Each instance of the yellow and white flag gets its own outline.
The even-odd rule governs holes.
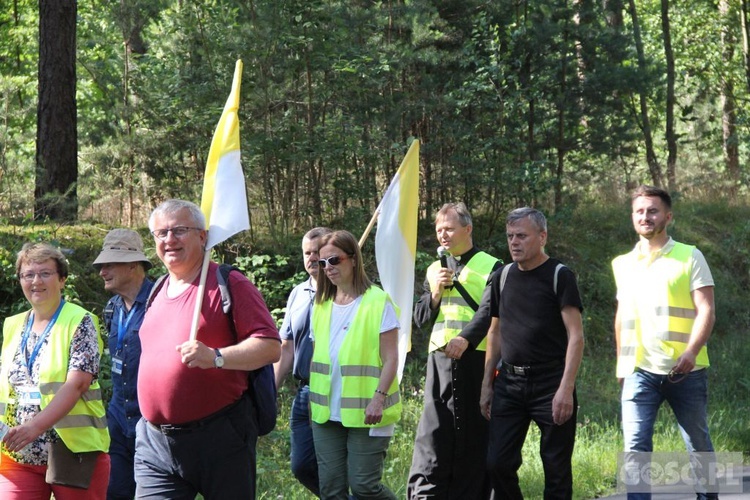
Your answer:
[[[399,360],[398,375],[400,380],[402,376],[406,354],[411,349],[411,331],[414,296],[414,285],[419,195],[419,140],[414,140],[380,203],[375,245],[377,267],[383,288],[400,309],[399,321],[400,325],[399,336]]]
[[[206,166],[201,203],[201,209],[206,218],[208,230],[207,250],[236,234],[250,228],[244,173],[241,166],[240,137],[238,113],[243,62],[239,59],[236,64],[231,92],[227,100],[221,117],[214,133]]]

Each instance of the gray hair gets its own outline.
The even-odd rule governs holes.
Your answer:
[[[327,227],[316,227],[309,230],[303,237],[303,239],[314,240],[323,236],[329,234],[333,232],[333,230]]]
[[[543,213],[536,209],[529,207],[521,207],[513,210],[509,213],[506,219],[506,225],[513,225],[518,221],[525,218],[529,218],[540,232],[547,232],[547,222]]]
[[[154,226],[156,215],[171,215],[184,210],[188,210],[195,225],[201,229],[206,230],[206,220],[204,215],[199,206],[194,203],[184,200],[174,199],[170,199],[163,202],[154,209],[151,214],[148,223],[150,232],[156,228]]]
[[[440,217],[446,216],[448,212],[452,210],[456,212],[459,222],[463,228],[472,224],[472,220],[471,215],[466,205],[462,201],[457,203],[447,203],[442,206],[439,210],[436,215],[436,220]]]

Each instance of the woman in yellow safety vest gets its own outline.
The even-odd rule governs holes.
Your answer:
[[[321,238],[318,284],[311,321],[314,346],[310,379],[310,397],[314,444],[318,463],[321,499],[348,499],[349,489],[354,497],[395,500],[395,496],[382,482],[383,464],[386,451],[401,413],[401,400],[396,376],[398,361],[398,313],[387,293],[372,284],[366,276],[358,243],[350,232],[337,231]]]
[[[102,348],[96,317],[82,308],[63,299],[62,294],[68,273],[68,261],[59,249],[44,243],[27,243],[17,255],[16,270],[23,292],[31,307],[30,311],[6,318],[3,328],[3,343],[0,355],[0,433],[2,437],[0,461],[0,498],[7,500],[50,499],[52,493],[57,500],[74,499],[105,499],[110,467],[108,451],[109,437],[100,387],[97,379]]]

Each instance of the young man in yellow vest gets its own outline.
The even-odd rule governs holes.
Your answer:
[[[480,310],[482,321],[472,321],[492,272],[501,265],[500,261],[475,247],[473,243],[471,214],[463,203],[448,203],[441,208],[436,217],[436,233],[439,244],[448,254],[428,267],[423,293],[415,308],[414,319],[417,327],[431,330],[425,389],[425,405],[417,430],[408,485],[408,499],[434,498],[470,500],[490,498],[490,487],[485,465],[488,424],[479,411],[479,398],[483,373],[486,335],[490,318]]]
[[[665,190],[649,186],[639,186],[632,195],[632,221],[639,240],[633,250],[614,259],[612,264],[617,287],[618,306],[615,321],[617,352],[617,376],[622,384],[622,409],[625,452],[652,452],[654,424],[660,404],[666,400],[673,410],[688,452],[713,452],[707,421],[707,378],[705,369],[709,364],[706,347],[715,320],[714,283],[710,270],[702,253],[695,247],[676,242],[667,234],[667,227],[672,220],[671,197]],[[651,498],[650,493],[628,493],[628,500]],[[698,492],[698,499],[719,498],[715,493]]]

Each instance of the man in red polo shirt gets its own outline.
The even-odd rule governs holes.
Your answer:
[[[216,274],[217,264],[211,262],[208,271],[196,340],[189,340],[206,242],[205,218],[197,205],[181,200],[167,200],[154,210],[149,220],[158,255],[168,270],[168,276],[146,313],[140,332],[142,351],[138,381],[139,403],[143,417],[137,427],[135,466],[138,498],[194,498],[198,492],[207,498],[255,498],[255,447],[258,431],[252,426],[250,398],[242,397],[248,386],[248,372],[278,360],[280,355],[280,339],[274,322],[258,290],[240,272],[229,273],[229,284],[234,302],[230,316],[223,312]]]

